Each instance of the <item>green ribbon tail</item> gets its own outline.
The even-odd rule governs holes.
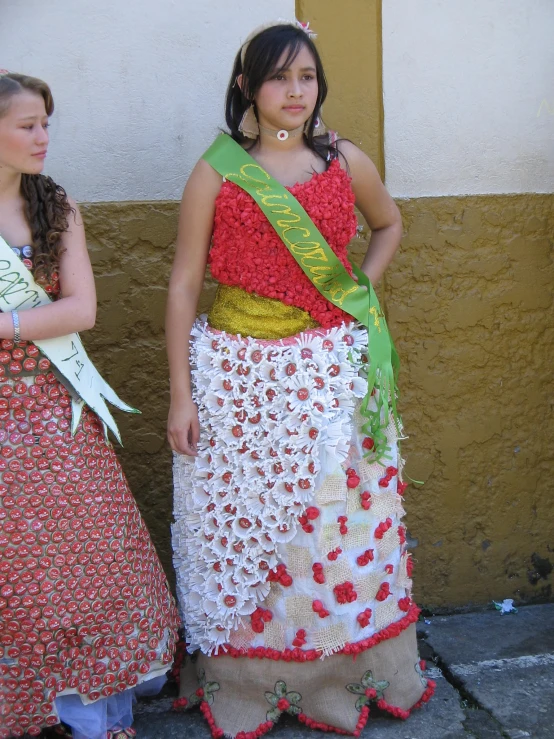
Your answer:
[[[397,407],[397,380],[400,364],[398,355],[387,326],[385,318],[380,309],[378,300],[370,280],[360,268],[353,264],[352,269],[359,285],[365,286],[369,294],[368,351],[370,360],[368,372],[368,389],[360,408],[360,412],[363,418],[367,419],[362,428],[362,432],[372,436],[375,447],[367,456],[374,456],[379,460],[385,456],[387,441],[384,429],[389,423],[391,410],[397,433],[400,437],[402,426]],[[371,396],[375,398],[376,410],[369,408]]]

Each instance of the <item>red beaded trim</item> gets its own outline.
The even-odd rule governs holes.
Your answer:
[[[178,686],[180,683],[180,672],[186,657],[186,644],[181,637],[179,639],[176,646],[174,660],[170,672],[171,676],[175,681]]]
[[[174,700],[172,704],[172,709],[175,711],[179,711],[187,709],[188,705],[188,699],[184,696]]]
[[[298,720],[310,728],[342,735],[353,735],[358,737],[366,724],[370,712],[368,706],[364,706],[360,713],[360,717],[352,734],[345,730],[334,727],[325,723],[315,721],[302,713],[298,715]],[[222,729],[216,726],[211,709],[204,700],[200,705],[200,709],[208,723],[213,739],[222,739],[224,733]],[[257,739],[269,732],[274,725],[272,721],[267,721],[260,724],[256,730],[249,732],[240,732],[236,734],[235,739]]]
[[[302,713],[298,715],[298,720],[309,728],[326,732],[332,732],[341,735],[352,735],[350,732],[330,725],[325,723],[316,721]],[[353,733],[354,736],[359,736],[367,721],[369,714],[369,706],[364,706],[361,711],[360,718]]]
[[[211,655],[215,657],[230,656],[234,658],[246,657],[250,659],[270,659],[276,661],[282,660],[286,662],[300,662],[313,661],[321,657],[323,651],[314,649],[308,650],[303,650],[299,648],[287,649],[282,651],[266,647],[254,647],[238,649],[226,644]],[[356,655],[365,651],[388,639],[396,637],[418,619],[420,609],[413,603],[405,617],[378,632],[372,636],[355,643],[349,643],[336,653]]]
[[[200,704],[200,709],[210,728],[213,739],[221,739],[224,734],[223,730],[217,727],[210,708],[206,701],[202,701]]]
[[[435,691],[436,686],[436,682],[428,678],[427,683],[427,688],[420,699],[411,709],[405,710],[387,703],[384,699],[380,699],[377,703],[378,708],[389,713],[399,719],[406,720],[410,715],[413,710],[419,708],[430,700]]]
[[[360,717],[352,733],[325,723],[316,721],[302,713],[298,715],[298,720],[309,728],[327,732],[333,732],[340,735],[351,735],[359,737],[365,726],[371,711],[368,706],[363,706],[360,712]],[[377,707],[400,719],[404,720],[408,718],[413,710],[419,708],[428,701],[434,693],[436,685],[435,681],[428,679],[427,687],[420,700],[409,710],[405,710],[387,703],[383,698],[377,702]],[[216,726],[215,720],[207,702],[202,701],[200,709],[208,723],[213,739],[222,739],[224,733],[222,729]],[[239,732],[234,739],[257,739],[269,732],[274,725],[270,720],[260,724],[256,730],[249,732]]]
[[[367,706],[363,706],[360,712],[360,718],[353,733],[354,736],[358,737],[361,733],[367,722],[370,712],[370,708]]]
[[[430,699],[434,694],[436,686],[436,682],[431,679],[427,679],[427,687],[420,700],[415,704],[411,710],[417,709],[421,707],[430,700]]]

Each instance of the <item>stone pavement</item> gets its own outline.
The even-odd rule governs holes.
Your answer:
[[[554,739],[554,604],[522,607],[518,613],[502,615],[496,610],[426,619],[418,624],[421,656],[427,660],[428,673],[437,683],[436,695],[425,707],[413,713],[406,722],[383,716],[370,718],[362,735],[365,739],[530,739]],[[172,698],[142,702],[137,706],[135,726],[138,739],[210,739],[210,734],[199,710],[184,714],[171,712]],[[312,731],[287,718],[267,735],[269,739],[312,739],[339,736]]]

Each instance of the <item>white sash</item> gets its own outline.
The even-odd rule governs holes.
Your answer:
[[[85,403],[102,419],[105,428],[109,427],[121,445],[121,438],[117,425],[106,405],[104,399],[121,410],[132,413],[141,412],[123,402],[101,376],[88,356],[77,333],[44,340],[33,340],[34,344],[48,357],[67,382],[72,393],[72,433],[75,433]],[[6,312],[23,310],[49,304],[51,299],[41,286],[36,283],[32,274],[0,235],[0,311]]]

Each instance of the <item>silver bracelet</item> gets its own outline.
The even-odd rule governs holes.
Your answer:
[[[11,313],[14,331],[13,341],[18,344],[21,340],[20,327],[19,317],[17,311],[12,311]]]

